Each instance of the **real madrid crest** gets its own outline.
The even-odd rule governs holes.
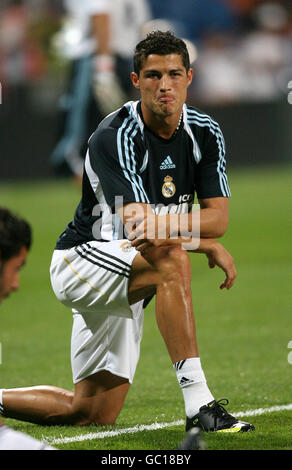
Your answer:
[[[164,179],[164,183],[162,187],[162,193],[164,197],[168,198],[173,197],[176,191],[176,188],[173,182],[173,178],[170,176],[166,176]]]
[[[123,252],[128,252],[132,250],[133,248],[130,242],[128,241],[124,242],[120,245],[120,249],[121,248]]]

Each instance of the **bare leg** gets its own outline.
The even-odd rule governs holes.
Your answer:
[[[26,387],[27,388],[5,389],[3,393],[3,403],[6,417],[42,424],[49,421],[52,413],[57,413],[65,417],[72,405],[73,397],[73,392],[57,387],[44,385],[46,386]]]
[[[173,247],[149,247],[143,252],[143,256],[137,257],[134,261],[130,286],[129,299],[135,301],[143,285],[146,291],[155,281],[156,299],[156,317],[158,326],[167,348],[171,360],[174,366],[180,361],[178,369],[175,369],[178,381],[181,387],[185,405],[186,416],[191,417],[198,413],[200,407],[212,401],[214,398],[207,385],[204,373],[201,366],[197,345],[195,325],[192,302],[191,283],[191,268],[189,254],[178,246]],[[185,381],[181,382],[186,376],[190,383],[185,386]]]
[[[191,283],[191,267],[188,253],[177,246],[172,247],[161,247],[148,249],[142,256],[138,255],[133,262],[132,276],[130,280],[129,297],[131,303],[135,302],[148,291],[155,288],[156,294],[156,315],[157,323],[173,363],[188,357],[198,357],[198,351],[192,302]]]
[[[26,388],[10,389],[3,391],[3,402],[5,413],[5,417],[13,418],[38,424],[53,425],[65,424],[69,425],[108,424],[114,424],[117,417],[123,405],[130,385],[127,380],[113,375],[107,371],[102,371],[87,378],[76,384],[75,393],[64,389],[51,386],[41,386]]]
[[[86,379],[76,384],[73,405],[74,414],[77,410],[78,418],[77,420],[79,425],[86,425],[90,424],[103,425],[113,425],[124,404],[130,385],[127,379],[116,376],[107,371],[103,371],[89,377]]]
[[[133,304],[151,294],[156,292],[156,313],[157,323],[168,350],[172,362],[198,356],[191,292],[191,271],[189,255],[179,247],[166,247],[152,248],[142,255],[138,254],[134,260],[129,285],[129,303]],[[70,425],[107,424],[114,424],[123,406],[130,385],[127,380],[113,375],[106,371],[102,371],[83,380],[76,385],[74,394],[70,391],[51,386],[46,386],[18,389],[4,390],[3,395],[3,401],[5,416],[35,423],[50,425],[66,424]]]
[[[188,357],[198,356],[198,350],[195,332],[195,327],[192,300],[190,262],[182,263],[173,270],[173,264],[181,261],[181,256],[188,256],[187,252],[179,253],[172,253],[173,258],[178,258],[171,261],[172,266],[166,266],[164,262],[161,270],[163,271],[162,282],[157,286],[156,295],[156,315],[157,323],[168,350],[172,363],[179,361]],[[168,269],[172,269],[171,273]]]

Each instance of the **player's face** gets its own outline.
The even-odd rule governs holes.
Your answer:
[[[7,297],[8,297],[10,293],[19,289],[19,272],[21,268],[25,263],[27,256],[28,248],[22,247],[19,253],[13,257],[6,261],[4,265],[1,265],[0,272],[0,302]]]
[[[177,54],[159,55],[155,54],[151,54],[145,60],[139,74],[132,73],[132,81],[135,87],[140,90],[142,103],[148,112],[156,114],[162,117],[166,117],[177,113],[180,114],[183,105],[186,99],[188,87],[192,81],[193,73],[192,69],[187,71],[183,64],[181,55]]]

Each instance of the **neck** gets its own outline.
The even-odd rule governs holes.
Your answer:
[[[168,116],[164,116],[151,112],[144,106],[142,101],[141,109],[144,121],[147,126],[156,134],[163,138],[168,139],[173,136],[173,135],[178,129],[180,125],[182,117],[182,109],[175,113]]]

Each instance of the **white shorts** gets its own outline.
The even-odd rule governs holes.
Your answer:
[[[65,250],[54,250],[50,270],[52,287],[58,299],[65,305],[72,309],[73,315],[73,325],[71,341],[71,361],[73,377],[73,382],[76,383],[101,370],[107,370],[114,374],[128,379],[132,383],[139,358],[143,324],[143,300],[130,306],[128,300],[128,284],[132,262],[138,252],[133,248],[127,240],[116,240],[109,242],[101,242],[93,241]]]

